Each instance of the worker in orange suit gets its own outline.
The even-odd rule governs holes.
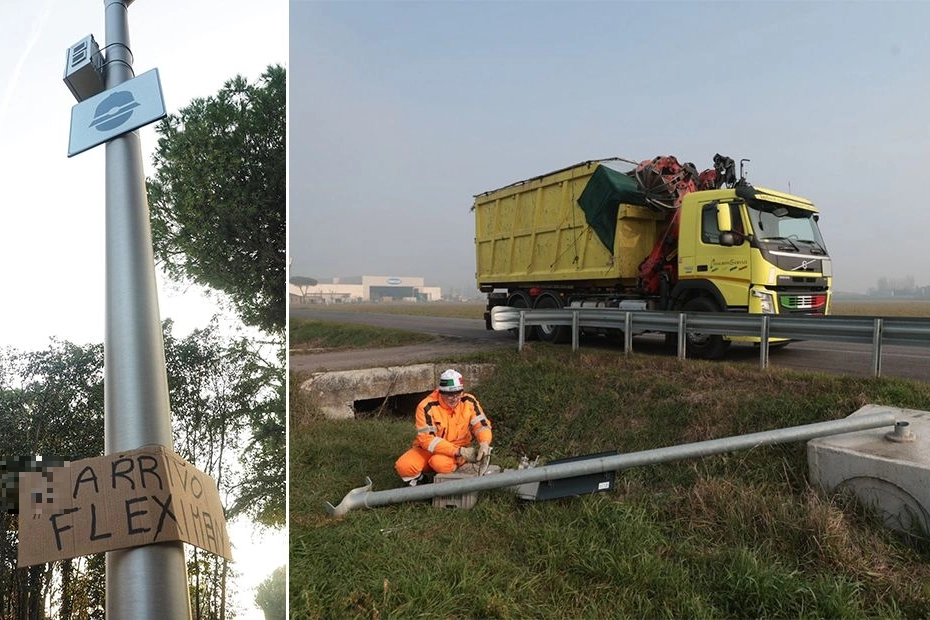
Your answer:
[[[478,401],[472,394],[465,392],[461,373],[449,368],[441,373],[438,387],[418,404],[415,415],[416,435],[411,448],[396,461],[395,468],[400,477],[411,486],[431,482],[434,473],[451,473],[464,463],[479,462],[490,453],[492,438],[491,426]],[[474,438],[478,443],[477,450],[472,444]]]

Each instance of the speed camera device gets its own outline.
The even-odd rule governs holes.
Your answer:
[[[105,91],[102,56],[93,35],[89,35],[67,49],[64,81],[78,102],[79,102]]]

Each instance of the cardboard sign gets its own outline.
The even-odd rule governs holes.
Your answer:
[[[22,567],[101,552],[179,540],[231,560],[231,548],[222,507],[215,482],[208,476],[163,446],[148,446],[132,451],[72,462],[70,466],[50,468],[46,471],[25,473],[20,480],[20,497],[18,566]]]

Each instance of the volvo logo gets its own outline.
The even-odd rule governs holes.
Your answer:
[[[814,260],[802,260],[800,265],[791,270],[806,270],[817,262],[815,258]]]
[[[387,285],[398,285],[402,283],[402,278],[392,277],[386,280]]]

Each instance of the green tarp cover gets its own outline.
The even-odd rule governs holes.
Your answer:
[[[645,195],[640,189],[636,180],[632,177],[602,165],[598,165],[578,199],[578,204],[585,214],[586,221],[593,229],[607,249],[613,254],[619,204],[630,204],[646,206]]]

